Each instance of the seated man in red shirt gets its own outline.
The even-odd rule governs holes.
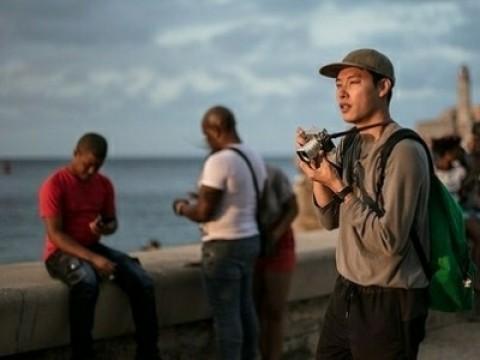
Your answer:
[[[90,359],[94,358],[92,335],[95,309],[99,288],[99,281],[103,278],[114,280],[129,297],[136,329],[137,359],[158,359],[157,338],[158,333],[154,286],[153,281],[136,260],[126,254],[110,248],[99,242],[102,235],[110,235],[116,231],[117,226],[113,185],[108,178],[98,172],[107,155],[107,142],[100,134],[88,133],[81,137],[77,144],[70,164],[54,172],[41,186],[39,194],[40,214],[46,227],[46,239],[44,251],[44,260],[49,274],[65,283],[70,288],[69,309],[72,359]]]

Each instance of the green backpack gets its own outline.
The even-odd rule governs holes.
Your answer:
[[[377,200],[381,205],[382,199],[382,189],[387,161],[390,154],[397,143],[404,139],[411,139],[419,142],[424,147],[429,159],[431,181],[428,210],[431,247],[430,256],[430,261],[428,261],[417,234],[412,228],[410,233],[413,244],[425,273],[430,282],[429,288],[430,304],[430,309],[447,312],[454,312],[472,309],[473,297],[472,279],[475,272],[475,267],[471,259],[467,242],[462,209],[435,174],[429,148],[420,136],[411,129],[399,129],[388,138],[381,151],[379,167],[380,173],[377,183]],[[343,146],[344,150],[344,164],[346,165],[348,182],[352,183],[353,156],[352,151],[348,151],[354,141],[356,134],[354,133],[345,138]]]

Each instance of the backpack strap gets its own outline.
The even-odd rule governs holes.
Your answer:
[[[341,144],[340,157],[340,174],[343,178],[343,173],[345,173],[345,178],[347,182],[347,185],[353,185],[355,181],[354,176],[354,169],[355,161],[359,159],[360,153],[360,148],[356,145],[358,141],[360,132],[373,127],[384,126],[388,124],[388,122],[381,122],[359,127],[353,127],[345,131],[334,133],[330,135],[331,139],[343,136],[344,138]]]
[[[260,252],[259,256],[261,257],[270,255],[272,251],[272,243],[269,239],[265,232],[267,230],[264,224],[262,224],[261,213],[261,207],[264,202],[265,190],[265,186],[263,192],[260,191],[257,178],[250,160],[248,158],[242,151],[237,148],[233,147],[229,147],[227,148],[237,153],[241,157],[242,157],[249,169],[251,173],[253,181],[256,197],[256,202],[255,219],[258,227],[260,238]]]
[[[345,178],[348,186],[354,184],[354,179],[353,172],[355,160],[357,160],[359,155],[354,144],[356,142],[359,132],[349,132],[344,138],[342,142],[341,151],[341,168],[342,174],[341,175],[345,174]]]
[[[420,143],[423,147],[428,157],[430,176],[434,176],[434,172],[433,161],[428,146],[420,136],[414,131],[405,127],[394,132],[387,140],[383,146],[380,155],[380,173],[377,179],[377,188],[376,200],[379,205],[383,207],[383,199],[382,190],[385,179],[385,171],[388,159],[396,144],[402,140],[407,139],[411,139]],[[413,245],[421,264],[423,270],[428,280],[430,281],[433,275],[428,262],[427,258],[416,231],[414,231],[413,223],[410,231],[410,235]]]
[[[383,200],[382,189],[384,184],[385,176],[385,171],[388,159],[396,144],[402,140],[407,139],[415,140],[423,146],[427,155],[429,163],[429,167],[430,175],[432,176],[435,174],[433,162],[431,155],[430,150],[428,146],[420,136],[414,131],[405,127],[394,132],[387,140],[383,146],[381,151],[380,158],[380,175],[377,180],[377,184],[376,189],[377,189],[376,200],[383,204]]]
[[[233,147],[229,147],[227,148],[235,152],[241,157],[242,157],[245,162],[247,165],[251,173],[255,190],[257,202],[257,209],[256,211],[258,216],[259,205],[261,197],[260,195],[260,191],[257,179],[251,163],[247,156],[240,150],[237,148]]]

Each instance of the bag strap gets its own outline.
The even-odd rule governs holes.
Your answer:
[[[257,203],[256,209],[256,213],[257,219],[258,221],[259,210],[260,196],[260,192],[256,176],[251,163],[247,156],[240,150],[237,148],[233,147],[229,147],[227,148],[235,152],[241,157],[243,158],[247,165],[251,173],[255,190]]]
[[[380,173],[377,179],[376,196],[376,200],[378,204],[383,204],[383,199],[382,190],[385,179],[385,171],[388,158],[396,144],[402,140],[407,139],[411,139],[420,143],[423,147],[428,157],[430,176],[435,176],[434,173],[433,161],[428,146],[424,141],[414,130],[403,128],[394,132],[387,140],[383,146],[380,156]],[[423,270],[428,280],[430,281],[433,275],[431,270],[424,250],[420,242],[419,237],[412,224],[410,231],[410,235],[413,245],[421,264]]]
[[[414,131],[405,127],[394,132],[387,140],[383,146],[380,156],[380,170],[381,172],[379,177],[377,180],[377,200],[381,200],[383,203],[382,189],[384,184],[385,176],[385,171],[388,159],[396,144],[402,140],[406,139],[410,139],[415,141],[421,144],[425,151],[428,159],[429,165],[429,171],[431,176],[435,176],[434,166],[429,147],[421,137]]]
[[[355,161],[358,159],[358,148],[354,145],[358,137],[358,132],[351,132],[345,136],[341,144],[341,164],[340,168],[343,174],[344,172],[347,185],[353,185],[354,181],[353,170]]]
[[[353,127],[345,131],[340,132],[331,134],[330,138],[344,137],[341,146],[340,154],[341,164],[340,168],[341,172],[340,175],[342,175],[345,170],[345,177],[348,186],[354,184],[354,174],[353,170],[355,161],[359,158],[359,150],[358,146],[355,146],[360,132],[367,129],[380,126],[385,126],[389,124],[388,120],[376,123],[360,127]]]
[[[384,183],[386,166],[388,159],[396,144],[405,139],[411,139],[418,142],[423,146],[428,158],[430,176],[434,176],[434,172],[433,161],[431,157],[430,151],[427,145],[417,133],[410,129],[404,128],[396,131],[389,137],[384,145],[380,155],[380,175],[377,180],[377,188],[376,200],[379,204],[383,204],[383,199],[382,190]],[[424,250],[420,242],[419,237],[412,224],[410,231],[410,235],[413,245],[421,264],[423,270],[428,280],[430,281],[433,275],[430,268],[429,263]]]

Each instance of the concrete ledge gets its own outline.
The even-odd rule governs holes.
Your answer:
[[[42,263],[21,263],[0,266],[0,345],[0,356],[15,354],[63,346],[69,344],[68,315],[68,290],[63,284],[50,278]],[[144,266],[154,279],[157,299],[157,308],[160,326],[163,328],[201,321],[211,318],[204,292],[199,264],[200,258],[200,245],[191,245],[150,252],[133,254],[139,257]],[[335,232],[316,231],[297,235],[297,247],[298,263],[294,275],[290,298],[291,302],[323,297],[331,292],[336,275],[334,255]],[[106,281],[102,285],[97,307],[94,334],[95,339],[105,339],[131,335],[134,331],[128,300],[121,290]]]

